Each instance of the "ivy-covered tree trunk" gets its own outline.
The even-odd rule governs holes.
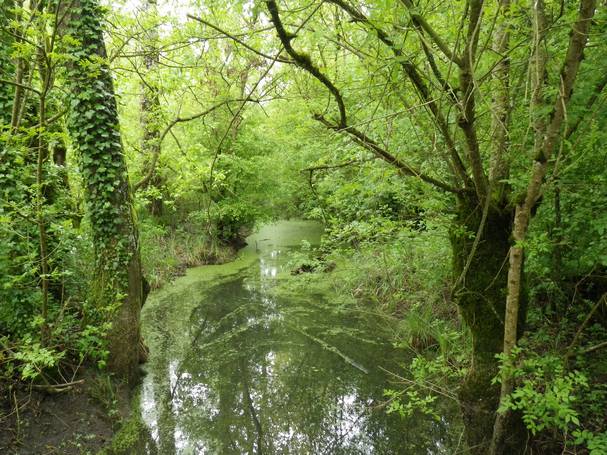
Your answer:
[[[2,134],[10,123],[13,102],[14,92],[13,86],[9,83],[14,77],[14,65],[11,59],[13,37],[7,31],[12,19],[11,15],[12,1],[6,1],[2,0],[0,3],[0,79],[4,79],[0,83],[0,134]],[[3,154],[4,145],[0,151]]]
[[[71,101],[71,111],[69,129],[73,144],[80,156],[80,165],[86,190],[86,201],[94,238],[97,272],[92,296],[98,309],[111,315],[111,327],[107,336],[109,353],[108,366],[110,371],[132,382],[136,379],[139,360],[139,315],[143,301],[142,276],[137,230],[123,149],[119,129],[117,108],[111,75],[107,61],[101,22],[102,13],[97,0],[80,0],[71,3],[66,19],[65,30],[70,37],[68,53],[74,58],[67,75]]]
[[[498,360],[496,355],[502,353],[508,267],[507,262],[512,224],[512,211],[505,207],[489,206],[483,221],[483,207],[474,195],[459,197],[457,216],[451,236],[453,252],[453,269],[456,285],[454,296],[463,319],[470,331],[472,339],[472,358],[471,367],[460,389],[459,396],[464,418],[466,438],[472,454],[486,454],[491,440],[493,425],[499,400],[499,384],[491,384],[498,372]],[[510,444],[511,454],[520,453],[520,428],[514,420]],[[476,233],[482,222],[483,228],[479,243],[474,247],[474,237],[470,233]],[[526,317],[523,310],[521,318]]]

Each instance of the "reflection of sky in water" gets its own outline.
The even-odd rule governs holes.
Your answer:
[[[267,255],[261,255],[259,262],[260,275],[262,279],[267,278],[275,278],[281,270],[283,265],[278,263],[278,259],[282,252],[281,250],[273,250]]]
[[[363,392],[358,389],[370,380],[329,349],[323,348],[311,337],[305,337],[293,330],[288,321],[292,317],[268,291],[274,285],[276,276],[285,270],[289,253],[266,243],[258,249],[259,261],[234,286],[234,282],[216,286],[212,295],[205,295],[200,308],[211,314],[207,325],[207,315],[192,317],[194,327],[190,328],[191,346],[184,352],[169,348],[167,352],[153,355],[141,391],[141,414],[159,448],[158,454],[218,454],[258,453],[259,438],[263,440],[264,453],[277,454],[337,453],[341,454],[408,453],[446,454],[450,452],[439,439],[421,451],[410,452],[377,450],[377,441],[389,438],[402,438],[401,422],[396,421],[398,427],[389,429],[384,409],[375,412],[376,423],[369,420],[382,397],[385,380]],[[314,321],[306,321],[310,326],[314,330]]]

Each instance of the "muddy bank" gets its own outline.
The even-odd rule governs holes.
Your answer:
[[[40,390],[29,386],[20,385],[4,390],[0,412],[0,454],[37,455],[44,454],[48,455],[96,454],[111,441],[114,432],[120,423],[129,413],[129,392],[127,388],[111,383],[107,377],[93,373],[88,373],[83,370],[75,380],[75,384],[61,392]]]

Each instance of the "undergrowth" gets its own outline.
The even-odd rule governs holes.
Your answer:
[[[151,289],[158,289],[175,278],[184,274],[186,268],[209,264],[221,264],[229,261],[233,258],[236,251],[235,247],[210,238],[200,229],[190,226],[185,226],[181,228],[164,227],[149,220],[144,220],[140,227],[141,254],[144,273]]]

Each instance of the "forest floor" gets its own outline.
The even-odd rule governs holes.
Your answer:
[[[35,390],[19,390],[14,393],[12,406],[6,399],[1,405],[0,412],[5,417],[0,419],[0,453],[14,455],[69,455],[96,454],[111,441],[117,424],[129,415],[129,392],[127,388],[118,386],[109,387],[106,380],[93,374],[84,373],[79,377],[82,382],[63,392],[53,393]],[[22,410],[16,413],[14,403],[15,397]]]

